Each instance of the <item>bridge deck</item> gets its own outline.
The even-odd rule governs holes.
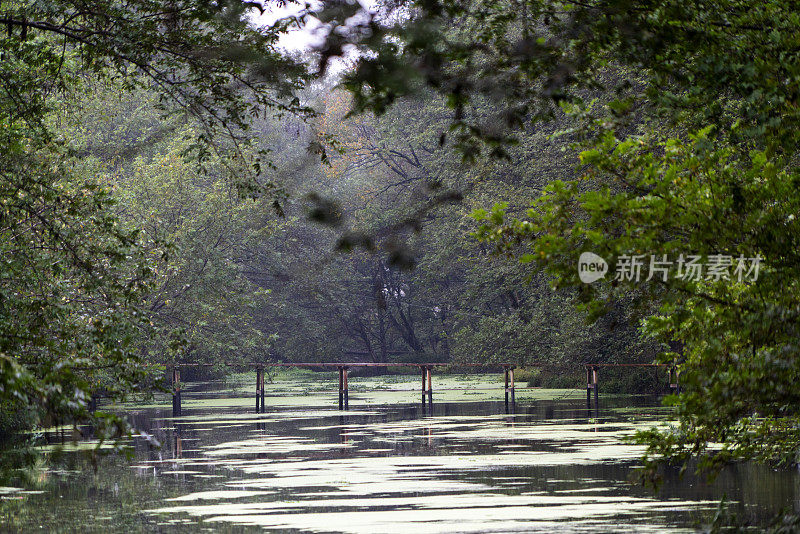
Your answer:
[[[242,362],[244,363],[220,364],[235,367],[290,367],[311,368],[328,367],[332,368],[349,367],[398,367],[421,368],[441,367],[460,368],[482,368],[557,367],[581,366],[590,367],[673,367],[675,364],[641,363],[597,363],[577,362],[572,364],[562,363],[527,363],[523,365],[511,363],[487,363],[483,364],[473,363],[416,363],[394,362],[291,362]],[[216,363],[167,363],[166,367],[202,367],[220,365]]]
[[[427,402],[432,409],[433,403],[433,388],[432,373],[434,368],[502,368],[504,375],[503,379],[506,407],[515,405],[515,387],[514,371],[519,364],[501,362],[484,364],[470,363],[418,363],[362,362],[243,362],[236,364],[229,364],[228,367],[250,367],[256,370],[255,404],[257,412],[263,412],[265,408],[265,368],[299,367],[304,368],[337,368],[339,376],[339,409],[348,410],[349,403],[348,369],[360,367],[400,367],[415,368],[421,372],[422,380],[421,384],[422,402],[423,408]],[[592,392],[594,396],[595,411],[599,407],[598,386],[598,369],[612,367],[668,368],[668,381],[670,390],[679,391],[678,377],[679,371],[675,364],[641,363],[595,363],[581,362],[570,364],[574,366],[585,366],[586,372],[587,407],[590,407]],[[173,415],[181,415],[181,389],[180,368],[213,366],[217,364],[203,363],[172,363],[165,366],[172,369]],[[561,368],[571,365],[537,362],[524,365],[527,367],[556,367]]]

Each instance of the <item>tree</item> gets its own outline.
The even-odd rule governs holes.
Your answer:
[[[556,170],[568,167],[558,146],[548,142],[549,130],[525,133],[518,146],[508,148],[514,161],[484,159],[474,166],[465,166],[449,146],[439,146],[439,130],[448,125],[447,107],[432,93],[400,100],[382,116],[364,114],[345,118],[348,102],[346,92],[321,89],[319,116],[314,122],[319,131],[334,136],[341,151],[328,149],[327,165],[312,167],[283,181],[296,199],[313,191],[317,203],[309,203],[310,211],[336,225],[326,230],[303,221],[303,210],[288,206],[286,219],[264,243],[253,265],[253,278],[272,288],[267,321],[279,331],[275,354],[293,361],[329,361],[343,358],[376,361],[448,361],[475,363],[504,361],[553,364],[653,360],[654,343],[642,343],[623,306],[607,319],[589,327],[569,303],[570,290],[552,292],[546,276],[532,272],[529,265],[504,262],[490,255],[491,249],[466,234],[474,226],[471,210],[503,195],[522,213],[529,198],[539,194],[548,180],[560,176]],[[275,144],[295,154],[309,134],[291,134]],[[434,204],[436,194],[457,189],[463,197],[461,204]],[[348,254],[330,252],[334,247],[345,248],[347,236],[356,237]],[[328,251],[310,256],[308,250]]]
[[[31,408],[44,421],[88,418],[87,399],[100,380],[113,397],[151,388],[153,377],[135,340],[147,337],[151,327],[150,312],[142,303],[157,290],[160,254],[152,254],[139,231],[120,221],[114,199],[99,175],[103,170],[96,160],[76,153],[57,134],[61,99],[77,86],[79,80],[92,77],[114,79],[122,89],[147,88],[160,94],[162,112],[190,115],[200,129],[189,150],[201,164],[209,162],[212,154],[234,153],[239,159],[234,191],[253,196],[269,196],[277,189],[257,155],[246,159],[250,119],[266,112],[308,114],[293,93],[304,78],[305,68],[282,56],[273,45],[290,23],[282,20],[270,27],[255,29],[250,22],[253,3],[180,1],[165,5],[149,2],[37,2],[17,1],[6,3],[0,21],[7,29],[0,41],[2,92],[0,96],[0,176],[2,265],[0,275],[0,396],[13,407]],[[108,430],[117,434],[126,430],[121,420],[97,416],[95,422],[109,421]]]
[[[265,358],[272,338],[256,325],[258,309],[264,306],[268,290],[251,283],[245,276],[248,251],[268,236],[276,220],[270,197],[242,198],[236,188],[232,170],[233,160],[226,163],[214,155],[200,168],[186,152],[197,135],[196,124],[186,117],[164,122],[157,111],[157,95],[150,91],[130,91],[120,94],[115,84],[87,84],[96,98],[88,103],[71,102],[65,107],[59,133],[68,139],[71,150],[81,154],[83,160],[96,162],[99,175],[118,201],[117,210],[122,224],[140,230],[142,246],[152,255],[165,257],[155,265],[152,290],[143,297],[144,309],[156,324],[182,334],[187,345],[180,363],[232,364]],[[153,363],[163,362],[169,351],[163,336],[137,341]]]
[[[717,2],[711,5],[669,0],[650,2],[465,2],[435,1],[401,2],[407,17],[372,16],[362,27],[347,34],[365,53],[343,84],[355,95],[354,111],[384,112],[393,102],[426,86],[446,96],[454,114],[446,134],[469,160],[479,149],[503,158],[521,130],[568,113],[573,122],[563,129],[579,153],[579,179],[554,181],[525,216],[508,216],[502,205],[476,214],[480,224],[477,236],[504,251],[528,249],[522,259],[549,270],[557,287],[575,287],[585,308],[596,318],[621,298],[634,298],[647,333],[684,350],[664,353],[661,362],[679,361],[685,391],[673,399],[681,421],[676,428],[639,434],[653,458],[687,459],[700,455],[704,467],[743,457],[797,464],[800,447],[796,387],[798,376],[796,234],[797,133],[800,61],[793,29],[800,16],[791,2]],[[703,262],[759,258],[762,266],[757,278],[739,279],[732,263],[727,279],[716,275],[698,280],[670,279],[641,286],[624,279],[587,286],[579,281],[576,268],[580,252],[599,252],[612,262],[642,254],[697,255]],[[486,102],[497,111],[491,118],[473,112],[475,106]]]

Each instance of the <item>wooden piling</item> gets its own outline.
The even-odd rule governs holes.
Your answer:
[[[591,394],[593,386],[592,382],[591,369],[587,364],[586,369],[586,381],[587,403],[587,410],[591,410]]]
[[[509,398],[509,370],[507,366],[503,366],[504,374],[504,381],[505,403],[505,407],[508,408]]]
[[[424,406],[426,402],[426,387],[427,371],[426,367],[422,366],[421,365],[422,377],[422,385],[421,389],[422,397],[422,405]]]
[[[348,368],[344,366],[343,371],[343,379],[344,401],[344,409],[347,410],[349,409],[349,399],[348,376]]]
[[[510,386],[511,400],[512,408],[515,404],[515,388],[514,371],[514,367],[509,367]]]
[[[261,409],[262,413],[265,412],[265,371],[262,367],[260,382]]]
[[[256,374],[255,397],[255,403],[256,413],[259,413],[261,411],[260,400],[260,394],[259,385],[260,387],[262,369],[260,367],[256,367]]]
[[[430,406],[432,407],[432,368],[428,367],[427,371],[428,377],[428,401]]]
[[[587,410],[592,410],[592,391],[594,394],[594,407],[596,415],[599,413],[599,398],[598,375],[598,367],[594,365],[586,365],[587,379]]]
[[[338,368],[339,376],[339,410],[342,410],[344,405],[343,402],[344,397],[343,388],[344,379],[343,374],[343,369],[341,366]]]

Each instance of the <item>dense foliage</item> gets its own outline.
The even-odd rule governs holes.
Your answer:
[[[795,28],[799,15],[791,2],[566,2],[556,1],[464,2],[436,0],[398,3],[406,16],[375,15],[352,39],[366,55],[345,83],[355,96],[355,109],[382,112],[398,98],[427,86],[447,98],[453,114],[445,133],[469,160],[481,149],[503,158],[514,143],[524,143],[518,132],[567,115],[562,136],[573,143],[578,179],[568,176],[551,184],[526,215],[516,216],[500,204],[490,211],[478,210],[478,237],[505,252],[524,250],[523,261],[541,265],[554,275],[556,287],[575,286],[585,308],[596,317],[626,297],[637,303],[646,333],[680,350],[664,353],[662,361],[679,360],[685,391],[675,399],[681,422],[669,431],[642,433],[651,455],[685,459],[706,453],[713,463],[750,457],[796,463],[800,444],[796,386],[799,375],[797,343],[797,130],[800,66]],[[634,256],[666,255],[676,261],[681,254],[697,256],[704,263],[722,261],[724,267],[695,279],[671,277],[646,281],[615,275],[613,266]],[[612,264],[611,276],[590,286],[578,281],[578,255],[591,250]],[[739,258],[759,258],[760,272],[743,278]],[[490,117],[475,111],[486,105],[495,111]]]
[[[180,334],[169,337],[170,321],[158,322],[158,303],[184,290],[170,284],[192,285],[192,280],[181,279],[192,269],[170,262],[170,231],[143,233],[111,192],[114,185],[124,185],[130,193],[156,179],[162,198],[158,205],[122,206],[139,216],[157,219],[169,194],[173,206],[193,201],[174,189],[178,177],[147,159],[129,163],[125,180],[115,184],[103,177],[113,159],[109,154],[92,156],[94,149],[111,150],[112,138],[94,138],[95,146],[84,145],[61,123],[79,100],[78,91],[92,91],[91,79],[113,80],[118,90],[131,91],[138,87],[157,95],[161,113],[186,117],[197,131],[164,153],[183,175],[187,169],[178,152],[206,166],[218,166],[233,152],[240,164],[229,184],[234,190],[222,192],[218,181],[206,180],[205,206],[193,206],[194,210],[216,211],[226,194],[262,196],[276,187],[264,176],[258,150],[248,151],[248,128],[253,116],[263,116],[266,110],[304,115],[308,111],[292,93],[305,70],[275,51],[274,42],[285,30],[286,22],[256,30],[249,22],[254,6],[236,2],[178,1],[165,6],[154,2],[39,2],[13,1],[4,3],[0,23],[7,29],[0,38],[0,124],[0,176],[2,264],[0,268],[0,388],[5,414],[29,409],[28,424],[40,417],[46,422],[87,418],[87,399],[98,388],[113,396],[152,389],[154,378],[140,340],[163,338],[160,362],[186,346]],[[201,232],[189,230],[182,246],[202,248]],[[121,421],[98,416],[96,422],[108,421],[113,434],[125,429]],[[118,135],[118,143],[153,142]],[[192,215],[197,225],[211,225],[196,211]],[[203,238],[223,243],[210,229]],[[141,147],[128,143],[128,154]],[[218,262],[210,261],[211,266],[225,270]],[[192,261],[201,259],[196,249]]]
[[[506,362],[564,365],[567,371],[560,385],[579,386],[582,372],[576,362],[650,361],[656,355],[656,345],[641,342],[623,307],[603,321],[587,327],[584,315],[570,305],[571,290],[552,292],[545,275],[532,272],[529,266],[500,261],[490,254],[490,248],[468,236],[474,224],[469,212],[502,194],[521,208],[550,181],[571,170],[559,145],[548,145],[546,132],[531,132],[514,152],[515,161],[483,160],[480,166],[465,166],[449,146],[438,146],[439,130],[447,124],[446,106],[432,94],[402,101],[382,117],[364,115],[345,119],[350,103],[345,92],[325,90],[315,123],[319,132],[334,136],[343,152],[330,151],[329,164],[285,182],[296,199],[311,193],[328,201],[332,228],[324,229],[303,221],[303,206],[289,207],[287,219],[266,242],[255,267],[271,290],[268,321],[278,332],[274,355],[289,360],[311,361],[364,359],[379,362],[403,361]],[[443,203],[437,200],[457,190],[460,201]],[[308,208],[316,211],[320,206],[310,201]],[[350,252],[335,254],[335,247]]]

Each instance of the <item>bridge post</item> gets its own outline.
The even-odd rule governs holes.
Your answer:
[[[255,405],[256,413],[260,413],[261,409],[260,402],[260,386],[262,370],[260,367],[256,367],[256,374],[255,397]]]
[[[515,385],[514,372],[514,368],[512,365],[509,369],[510,384],[511,402],[512,408],[515,407]]]
[[[592,400],[592,390],[594,393],[594,402],[595,410],[599,412],[599,399],[598,376],[598,367],[596,366],[586,364],[587,379],[587,410],[591,410]]]
[[[342,410],[344,405],[343,403],[344,395],[343,389],[344,381],[343,371],[343,367],[339,366],[338,368],[339,376],[339,410]]]
[[[261,373],[260,386],[261,406],[261,410],[263,414],[265,411],[265,370],[262,366]]]
[[[344,406],[344,410],[349,410],[349,399],[348,376],[348,368],[343,366],[343,378]]]
[[[173,406],[172,408],[173,416],[181,416],[181,400],[180,377],[180,372],[178,367],[174,365],[172,376],[172,402]]]
[[[427,371],[426,367],[422,366],[420,366],[422,373],[422,386],[421,390],[422,396],[422,403],[423,407],[425,406],[426,402],[426,387]]]
[[[504,365],[503,367],[504,373],[504,382],[505,402],[505,406],[506,410],[508,409],[509,397],[509,370],[508,366]]]
[[[432,367],[428,367],[427,371],[428,377],[428,401],[431,408],[432,408]]]

